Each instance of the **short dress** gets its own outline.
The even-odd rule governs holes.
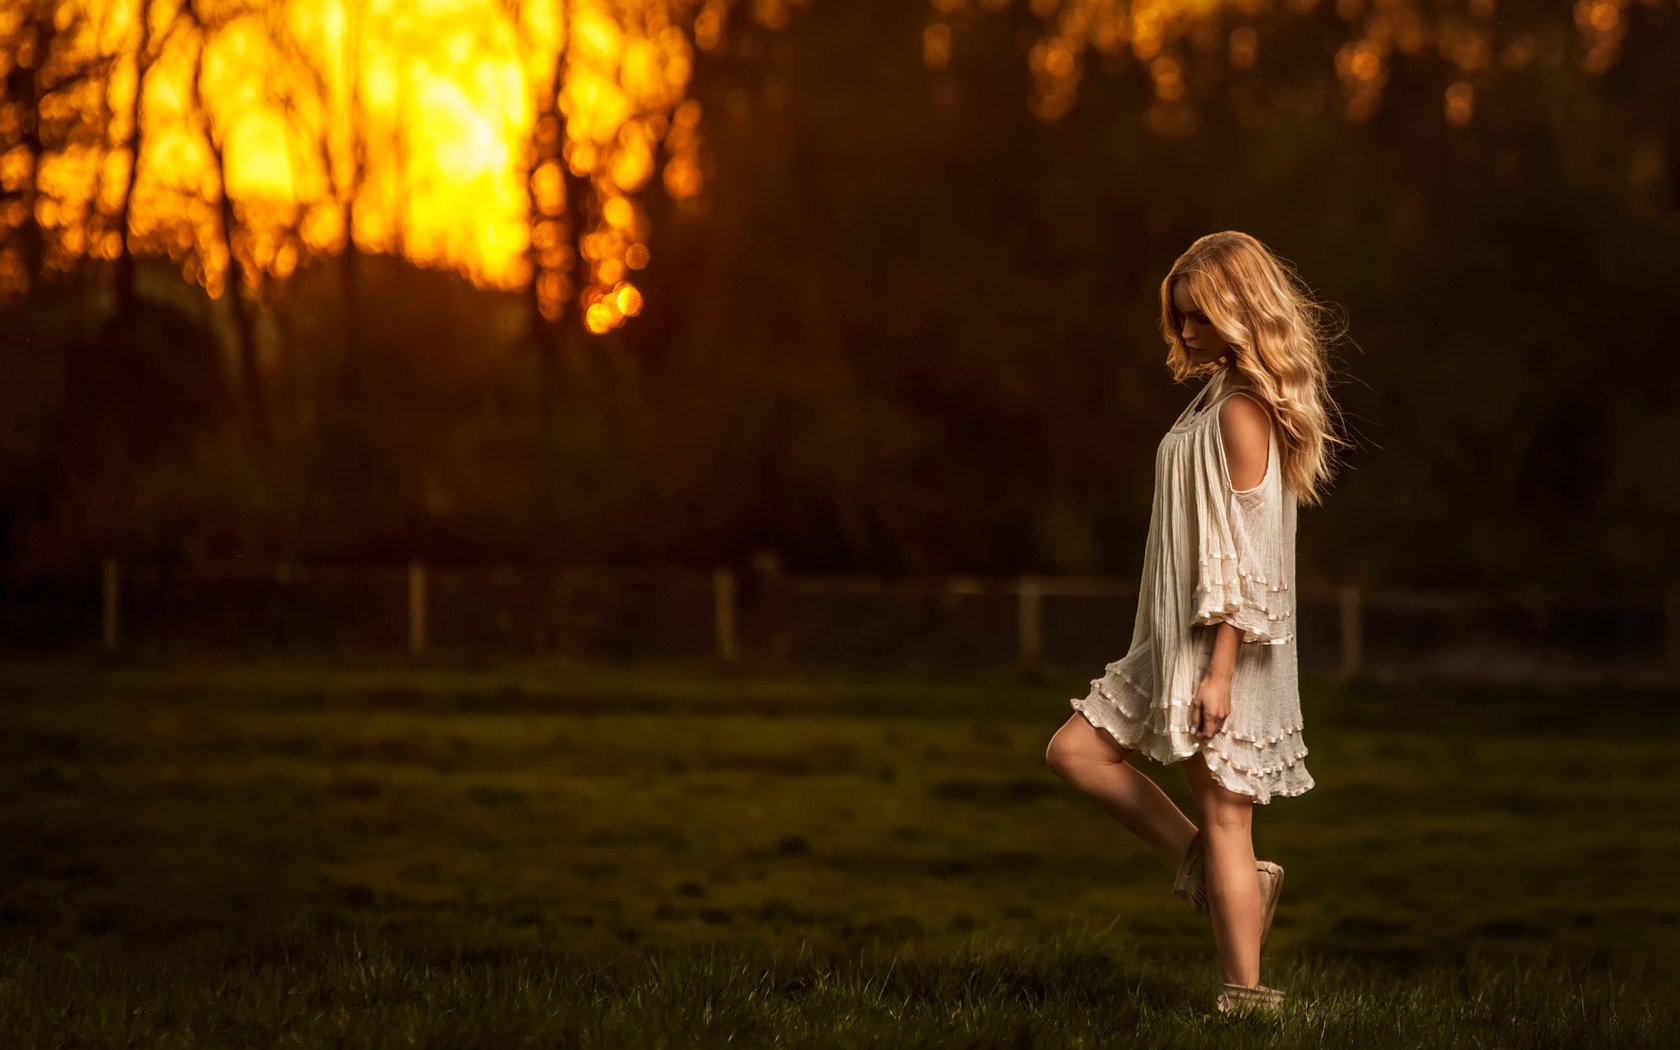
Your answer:
[[[1275,424],[1270,434],[1267,468],[1260,484],[1240,491],[1230,485],[1218,415],[1219,404],[1240,391],[1241,375],[1226,365],[1210,379],[1163,438],[1156,452],[1154,492],[1133,635],[1128,652],[1092,681],[1088,696],[1069,701],[1093,726],[1107,730],[1122,745],[1167,765],[1200,753],[1216,781],[1263,804],[1275,796],[1298,796],[1315,786],[1303,760],[1307,753],[1299,699],[1294,587],[1297,499],[1282,481]],[[1217,624],[1223,620],[1243,632],[1231,685],[1231,711],[1220,731],[1206,741],[1192,735],[1190,705],[1210,662]]]

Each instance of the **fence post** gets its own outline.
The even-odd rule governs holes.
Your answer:
[[[427,647],[427,600],[426,569],[423,562],[414,559],[408,566],[408,598],[407,602],[408,620],[408,650],[410,657],[418,658],[424,655]]]
[[[1340,673],[1344,680],[1355,678],[1361,673],[1363,661],[1362,646],[1362,621],[1360,588],[1356,585],[1346,585],[1340,588],[1340,630],[1342,654]]]
[[[1036,575],[1023,574],[1017,580],[1018,608],[1018,652],[1021,669],[1030,671],[1039,668],[1042,658],[1042,583]]]
[[[1666,642],[1668,665],[1671,672],[1680,676],[1680,586],[1674,586],[1668,590],[1666,607]]]
[[[106,557],[103,562],[102,573],[102,646],[107,650],[114,650],[119,645],[121,629],[120,604],[121,594],[119,562],[113,557]]]
[[[727,664],[732,664],[738,661],[736,626],[735,576],[729,568],[719,566],[713,572],[714,642],[716,658]]]

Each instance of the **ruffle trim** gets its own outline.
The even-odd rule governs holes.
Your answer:
[[[1225,621],[1242,630],[1244,643],[1278,645],[1288,643],[1293,636],[1287,581],[1269,582],[1265,576],[1244,569],[1235,555],[1208,552],[1200,558],[1192,624],[1208,627]]]
[[[1105,677],[1092,680],[1092,693],[1099,695],[1129,717],[1134,717],[1121,704],[1119,699],[1103,687],[1111,680],[1119,681],[1126,686],[1134,697],[1140,698],[1146,707],[1150,702],[1149,695],[1142,685],[1124,671],[1118,661],[1105,666]],[[1276,735],[1264,738],[1244,736],[1233,731],[1228,730],[1216,736],[1252,745],[1256,750],[1265,750],[1300,734],[1305,723],[1298,721],[1293,725],[1285,727]],[[1188,704],[1181,703],[1173,705],[1172,710],[1185,710]]]
[[[1111,688],[1118,683],[1140,707],[1147,709],[1150,700],[1135,681],[1111,663],[1102,678],[1092,680],[1090,693],[1084,698],[1070,699],[1070,706],[1097,727],[1107,730],[1122,746],[1140,751],[1161,765],[1173,764],[1199,753],[1217,782],[1229,790],[1251,796],[1261,805],[1275,797],[1296,797],[1315,786],[1303,760],[1308,752],[1299,723],[1266,740],[1249,739],[1224,730],[1204,742],[1178,726],[1178,714],[1188,705],[1178,704],[1152,711],[1154,718],[1132,713]]]

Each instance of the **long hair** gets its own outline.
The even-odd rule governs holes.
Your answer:
[[[1177,383],[1208,369],[1191,361],[1182,343],[1183,317],[1173,303],[1173,283],[1183,279],[1188,296],[1229,346],[1233,376],[1265,404],[1277,430],[1285,483],[1303,506],[1322,504],[1323,490],[1335,473],[1331,445],[1351,445],[1331,430],[1330,411],[1340,414],[1329,389],[1328,344],[1346,332],[1334,323],[1332,309],[1314,299],[1298,276],[1255,237],[1234,230],[1199,237],[1174,263],[1161,285],[1162,333],[1169,347],[1167,365]]]

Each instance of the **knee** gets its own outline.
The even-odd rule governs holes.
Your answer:
[[[1059,732],[1050,739],[1045,752],[1045,761],[1048,768],[1064,779],[1071,779],[1079,763],[1078,749],[1069,739],[1067,733]]]
[[[1202,808],[1203,825],[1211,834],[1247,834],[1251,826],[1252,810],[1252,801],[1236,793],[1216,791],[1212,798],[1205,798]],[[1227,794],[1234,797],[1220,797]]]

